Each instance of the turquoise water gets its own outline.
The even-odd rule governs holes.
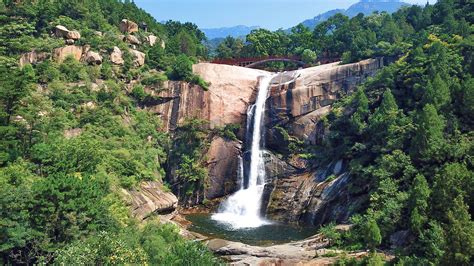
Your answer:
[[[318,229],[315,227],[302,227],[282,224],[275,222],[271,224],[261,226],[257,228],[237,229],[236,230],[227,225],[212,220],[210,214],[192,214],[185,217],[193,224],[189,229],[190,230],[204,235],[209,237],[225,239],[227,240],[240,242],[251,245],[270,245],[286,243],[297,240],[301,240],[316,234]]]

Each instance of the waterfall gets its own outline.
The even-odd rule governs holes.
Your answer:
[[[220,205],[219,212],[213,215],[211,219],[230,225],[233,229],[246,228],[253,228],[269,223],[260,216],[261,204],[265,182],[265,169],[263,157],[262,142],[264,121],[265,104],[272,76],[268,75],[260,79],[256,103],[248,109],[247,116],[247,141],[251,144],[250,149],[250,164],[248,174],[248,183],[244,182],[244,175],[240,175],[241,181],[241,189],[232,195],[224,202]]]

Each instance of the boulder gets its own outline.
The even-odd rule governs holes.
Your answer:
[[[57,25],[54,29],[54,35],[58,38],[67,38],[67,36],[69,32],[69,30],[65,27],[61,25]]]
[[[78,46],[70,45],[63,47],[54,49],[53,54],[53,58],[57,61],[61,63],[66,57],[71,56],[77,60],[80,60],[82,56],[83,52],[83,51],[82,47]]]
[[[31,51],[33,52],[26,53],[21,55],[19,63],[20,67],[22,67],[26,65],[27,64],[31,64],[33,65],[41,62],[49,58],[50,55],[46,53],[42,52],[41,52]]]
[[[102,64],[103,59],[98,52],[89,51],[86,53],[85,60],[88,64],[93,64],[98,65]]]
[[[83,131],[83,129],[81,128],[74,128],[65,130],[63,134],[66,139],[69,139],[77,137],[81,135]]]
[[[134,66],[139,67],[143,66],[145,63],[145,54],[139,51],[132,49],[129,50],[134,58],[134,62],[133,60]]]
[[[135,22],[125,19],[123,19],[120,23],[119,27],[121,32],[125,33],[129,33],[129,34],[134,32],[138,32],[138,26]]]
[[[129,43],[133,45],[140,45],[141,43],[136,36],[131,35],[127,35],[125,38],[125,40]]]
[[[102,37],[103,35],[104,34],[100,31],[94,31],[94,33],[97,37],[98,36]]]
[[[163,186],[161,183],[154,181],[149,181],[145,182],[142,182],[137,189],[129,190],[122,189],[122,192],[126,199],[131,205],[132,212],[133,216],[141,220],[142,220],[154,213],[163,214],[170,213],[174,211],[178,206],[178,200],[176,196],[172,193],[163,191]]]
[[[74,40],[72,39],[66,39],[65,42],[66,45],[73,45],[74,44]]]
[[[115,46],[113,49],[112,53],[110,55],[110,59],[112,63],[118,65],[122,65],[124,64],[123,55],[122,51],[117,47]]]
[[[66,36],[67,39],[78,40],[82,37],[81,36],[79,32],[77,31],[69,31]]]
[[[156,43],[158,39],[159,38],[153,35],[149,35],[147,38],[147,41],[150,46],[154,46]]]

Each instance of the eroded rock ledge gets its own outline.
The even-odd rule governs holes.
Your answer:
[[[142,182],[138,188],[133,190],[127,190],[123,189],[121,190],[126,199],[130,204],[132,213],[135,218],[142,220],[154,213],[161,214],[167,214],[173,212],[178,206],[178,200],[176,196],[172,193],[163,191],[163,187],[161,183],[154,181],[149,181],[145,182]]]

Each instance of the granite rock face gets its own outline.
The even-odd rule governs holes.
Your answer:
[[[208,159],[207,163],[208,167],[208,181],[207,179],[208,186],[206,186],[204,194],[206,199],[210,200],[228,195],[236,191],[239,185],[238,175],[239,169],[239,158],[241,151],[241,144],[237,141],[226,140],[220,137],[216,137],[212,141],[206,156]]]
[[[271,111],[271,117],[273,122],[283,121],[304,115],[329,105],[342,94],[351,92],[368,77],[374,75],[383,65],[383,58],[378,59],[369,59],[357,63],[342,65],[335,63],[308,68],[300,70],[287,72],[277,76],[273,79],[270,98],[267,103]]]
[[[344,171],[343,161],[339,161],[319,170],[291,176],[284,178],[278,179],[273,182],[273,188],[267,208],[267,217],[283,222],[290,223],[320,225],[332,221],[339,223],[346,223],[351,215],[363,207],[367,200],[366,194],[352,194],[347,186],[350,182],[350,174]]]
[[[158,182],[152,181],[147,181],[140,184],[139,188],[132,190],[128,190],[122,189],[122,193],[131,206],[133,216],[141,220],[145,219],[145,218],[154,213],[161,214],[171,213],[177,208],[178,204],[178,199],[173,193],[169,192],[164,192],[162,184]]]
[[[193,66],[194,72],[202,77],[205,81],[210,82],[209,90],[205,91],[200,87],[183,82],[167,81],[163,86],[164,89],[157,94],[161,97],[161,101],[147,107],[159,115],[162,119],[165,130],[172,130],[183,123],[185,119],[192,117],[209,121],[210,128],[222,127],[228,124],[238,124],[245,129],[246,114],[248,106],[255,100],[256,94],[256,88],[258,84],[258,77],[264,75],[264,71],[257,70],[239,67],[206,63],[201,63]]]
[[[56,61],[60,62],[64,61],[65,57],[71,56],[77,60],[79,61],[82,57],[83,53],[83,48],[80,46],[69,45],[63,47],[54,49],[53,53],[53,57]]]

